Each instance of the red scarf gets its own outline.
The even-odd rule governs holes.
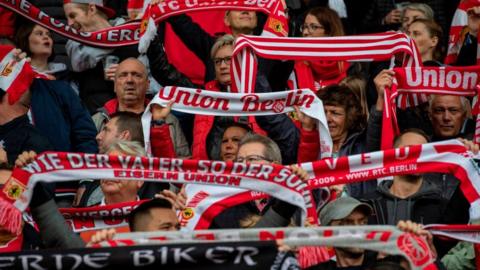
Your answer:
[[[297,89],[308,88],[315,92],[322,88],[332,84],[337,84],[348,75],[346,72],[349,66],[348,62],[343,61],[339,62],[333,61],[296,61],[295,63],[294,70],[296,82],[292,82],[291,89]]]

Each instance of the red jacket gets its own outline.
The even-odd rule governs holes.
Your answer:
[[[199,160],[207,160],[209,159],[206,148],[206,141],[212,127],[214,123],[214,116],[204,115],[196,115],[195,117],[193,133],[194,135],[192,147],[192,158]],[[249,116],[248,121],[252,126],[253,132],[264,135],[266,134],[257,124],[254,116]],[[205,85],[205,89],[213,91],[219,91],[220,89],[219,83],[215,80],[209,82]]]
[[[297,161],[298,163],[309,162],[318,160],[320,152],[320,146],[319,133],[317,129],[311,130],[313,131],[308,131],[302,128],[300,122],[296,122],[297,127],[300,131],[300,140],[298,148]]]
[[[169,125],[165,124],[157,127],[150,127],[150,137],[152,153],[154,157],[176,158],[176,156],[173,143],[171,138],[170,133]],[[118,111],[118,99],[113,99],[105,103],[104,108],[106,113],[111,116]],[[150,100],[146,100],[147,105]]]

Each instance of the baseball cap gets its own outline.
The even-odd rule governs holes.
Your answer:
[[[70,3],[83,4],[88,4],[92,3],[96,5],[97,8],[105,14],[108,18],[112,18],[116,16],[115,15],[116,12],[112,9],[105,6],[103,0],[64,0],[64,4]]]
[[[346,196],[347,197],[341,197],[329,203],[321,210],[320,215],[320,219],[321,225],[326,226],[330,224],[333,220],[337,220],[345,218],[349,215],[355,210],[357,209],[369,216],[371,215],[373,211],[370,205],[361,202],[354,198]]]

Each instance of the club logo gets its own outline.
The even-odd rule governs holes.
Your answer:
[[[13,200],[17,200],[26,189],[26,186],[24,185],[19,181],[13,177],[11,177],[7,182],[4,187],[3,191],[9,199]]]
[[[4,76],[5,77],[9,76],[12,72],[15,66],[16,62],[14,60],[10,60],[7,65],[4,66],[6,67],[3,67],[0,73],[0,76]]]
[[[194,217],[194,212],[193,208],[186,208],[186,209],[182,211],[181,215],[183,219],[188,220],[189,220]]]
[[[412,262],[415,266],[419,266],[424,265],[432,259],[430,255],[429,249],[426,242],[420,238],[416,236],[409,234],[403,234],[398,237],[397,244],[398,246]]]

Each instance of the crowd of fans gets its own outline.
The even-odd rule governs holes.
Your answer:
[[[14,105],[7,102],[8,94],[2,93],[0,104],[0,141],[1,183],[6,182],[10,166],[24,166],[33,160],[37,154],[47,150],[118,155],[146,156],[141,116],[160,86],[181,86],[229,93],[232,82],[230,68],[235,40],[239,34],[258,35],[263,27],[265,15],[251,11],[226,11],[223,21],[209,21],[208,17],[197,23],[188,15],[176,15],[159,24],[157,36],[145,55],[139,55],[136,45],[108,49],[92,47],[72,40],[66,40],[43,27],[0,8],[0,20],[7,22],[0,30],[1,42],[18,48],[17,58],[28,57],[35,71],[44,74],[46,78],[34,80],[29,90]],[[314,119],[298,110],[293,114],[236,117],[187,114],[173,110],[170,104],[164,107],[157,105],[152,106],[151,136],[151,151],[154,157],[281,164],[288,165],[317,160],[320,150],[319,136]],[[333,156],[337,157],[377,151],[380,147],[385,88],[391,86],[395,74],[386,62],[352,63],[341,61],[271,61],[260,58],[255,92],[261,93],[289,89],[288,77],[294,71],[301,74],[306,66],[312,70],[313,82],[298,82],[315,91],[323,103],[330,133],[333,141]],[[316,196],[321,226],[379,224],[396,226],[429,238],[433,237],[417,224],[467,224],[469,220],[469,204],[459,186],[459,181],[450,174],[395,175],[392,180],[372,181],[329,187],[330,197]],[[415,41],[424,66],[443,66],[450,24],[459,1],[315,0],[287,0],[290,36],[311,37],[328,37],[388,31],[404,32]],[[56,211],[57,207],[83,207],[149,199],[130,215],[130,231],[178,230],[180,225],[175,211],[183,208],[187,199],[183,188],[150,182],[83,179],[74,184],[38,185],[30,206],[32,214],[39,226],[40,234],[25,222],[22,250],[54,247],[69,248],[80,247],[112,238],[116,231],[111,229],[81,238],[63,226],[62,217]],[[445,95],[431,95],[428,103],[396,112],[401,133],[394,141],[394,147],[400,147],[458,138],[472,151],[479,151],[471,142],[475,128],[471,113],[471,100],[465,97]],[[49,14],[66,18],[66,22],[77,30],[89,32],[105,29],[142,16],[127,9],[127,1],[76,0],[62,1],[42,1],[31,2]],[[299,225],[296,207],[277,199],[269,198],[241,204],[224,211],[213,220],[211,227],[216,229]],[[431,247],[436,253],[438,266],[448,269],[475,269],[473,244],[434,238]],[[400,262],[392,260],[392,268],[374,268],[378,254],[360,249],[339,249],[335,250],[336,260],[315,265],[310,269],[403,269]],[[190,64],[188,57],[180,63],[172,63],[166,51],[165,27],[170,28],[203,65],[204,73],[201,78],[193,78],[178,70]],[[468,24],[462,32],[463,44],[455,65],[464,66],[477,64],[477,34],[480,17],[480,4],[467,10]],[[204,24],[223,24],[230,34],[208,33]],[[14,237],[0,230],[0,247]],[[292,170],[302,179],[308,178],[302,169],[292,166]]]

